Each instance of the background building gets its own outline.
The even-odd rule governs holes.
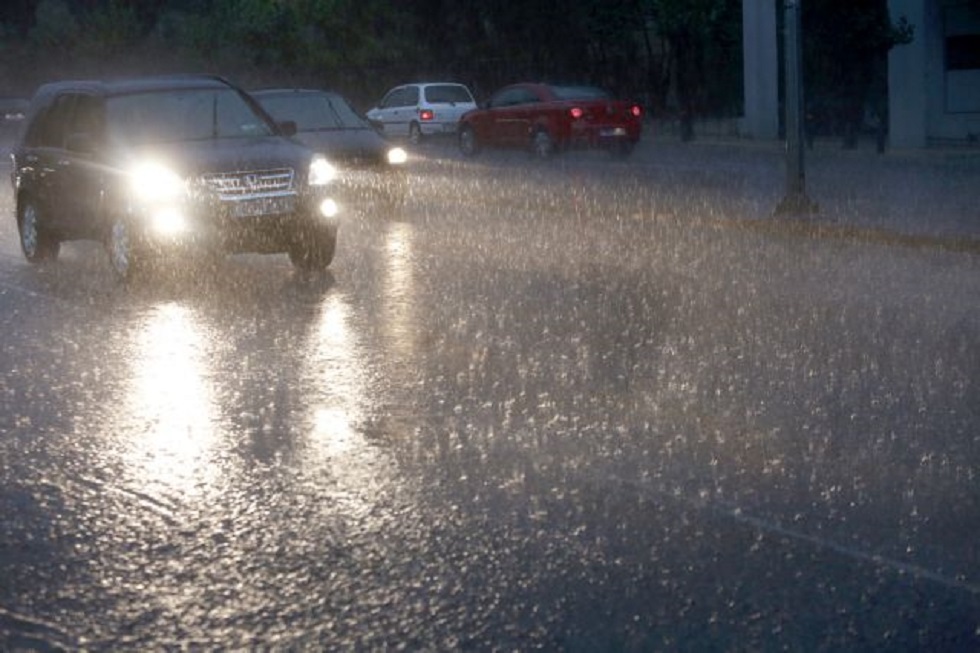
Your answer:
[[[892,17],[905,16],[914,27],[915,37],[912,43],[894,48],[889,54],[889,74],[890,144],[895,147],[920,147],[939,142],[976,142],[980,134],[980,2],[974,0],[888,0]]]
[[[888,0],[888,9],[893,22],[904,16],[913,29],[913,42],[893,47],[888,54],[888,138],[890,146],[900,148],[919,148],[937,144],[980,144],[980,0]],[[743,28],[745,112],[739,132],[755,139],[778,139],[781,106],[779,98],[780,55],[777,28],[777,3],[766,0],[743,0]]]

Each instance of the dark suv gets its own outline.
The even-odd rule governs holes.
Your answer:
[[[250,96],[220,77],[191,75],[98,82],[57,82],[40,87],[32,100],[21,140],[12,152],[16,216],[22,250],[30,263],[57,257],[62,240],[95,239],[105,243],[113,270],[126,279],[153,260],[180,250],[197,249],[219,252],[287,253],[295,266],[305,270],[324,269],[332,262],[337,236],[337,205],[328,194],[335,171],[328,161],[290,138],[292,123],[276,124]]]

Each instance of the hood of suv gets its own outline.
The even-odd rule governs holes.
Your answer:
[[[280,136],[267,137],[216,139],[157,144],[144,147],[137,151],[126,150],[120,163],[122,167],[144,161],[153,161],[166,166],[181,177],[190,178],[206,173],[228,173],[289,167],[301,175],[305,173],[313,157],[313,151],[301,144]]]

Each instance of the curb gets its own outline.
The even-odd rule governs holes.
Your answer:
[[[957,220],[930,233],[899,221],[894,224],[863,226],[859,223],[836,220],[832,215],[822,216],[819,212],[811,216],[799,213],[767,217],[718,218],[717,222],[748,230],[790,233],[816,238],[833,238],[913,248],[931,248],[954,252],[980,253],[980,212],[975,220],[968,218],[966,223]],[[918,173],[943,175],[951,171],[980,181],[980,147],[962,145],[916,149],[888,149],[882,154],[865,145],[852,150],[842,149],[837,141],[825,140],[806,150],[810,165],[824,171],[836,169],[838,165],[869,165],[868,169],[890,174],[907,166],[913,175]],[[659,135],[655,132],[646,135],[641,142],[648,160],[656,160],[658,144],[669,157],[682,157],[685,150],[711,160],[713,151],[724,157],[727,164],[734,165],[741,154],[750,156],[757,161],[759,156],[771,161],[784,155],[785,142],[741,139],[733,137],[704,136],[685,143],[670,135]]]
[[[718,219],[712,222],[734,228],[767,233],[784,233],[812,238],[833,239],[903,247],[918,249],[936,249],[950,252],[980,254],[980,237],[951,235],[947,236],[922,234],[913,234],[887,229],[828,223],[797,217],[776,217],[769,219],[736,218]]]

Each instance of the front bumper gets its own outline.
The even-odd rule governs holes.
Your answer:
[[[199,250],[221,251],[228,253],[250,252],[263,253],[275,253],[287,251],[312,228],[317,229],[335,230],[339,227],[340,205],[332,193],[323,192],[304,195],[283,195],[272,197],[235,200],[220,200],[204,197],[192,198],[176,203],[131,208],[131,219],[138,229],[140,243],[147,248],[160,253]]]

